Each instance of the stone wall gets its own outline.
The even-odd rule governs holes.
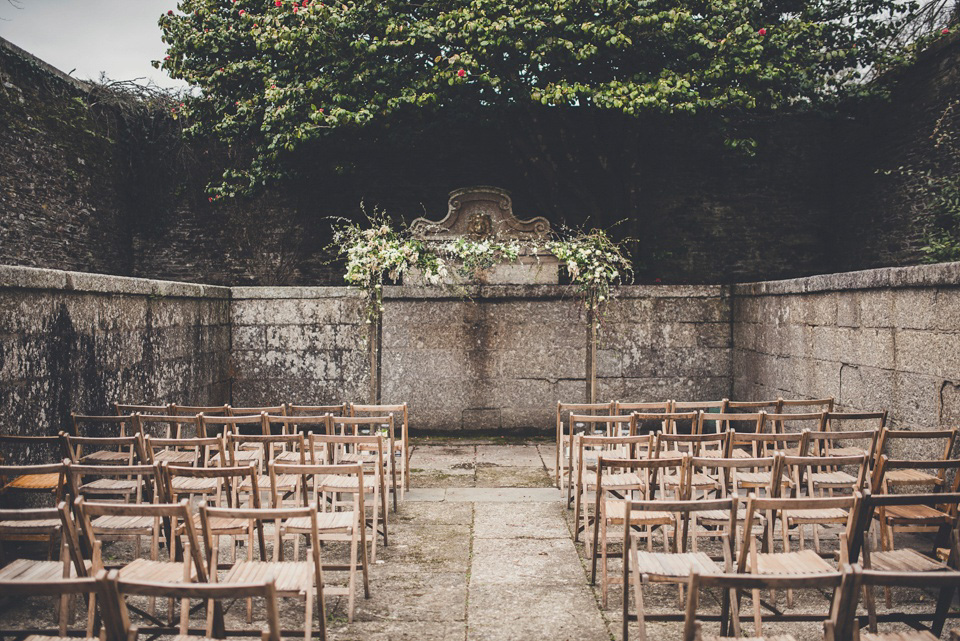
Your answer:
[[[229,350],[230,346],[229,288],[0,265],[0,434],[53,434],[68,427],[70,411],[89,414],[112,413],[112,402],[178,402],[186,404],[226,403],[230,394]]]
[[[217,287],[28,268],[0,266],[0,433],[51,433],[65,427],[69,412],[106,413],[114,400],[239,404],[318,403],[365,400],[368,387],[366,340],[361,297],[344,287]],[[634,286],[626,288],[606,315],[599,357],[599,398],[630,400],[805,397],[833,396],[846,411],[888,409],[893,424],[928,427],[960,424],[960,263],[896,268],[731,286]],[[569,286],[505,285],[477,287],[467,299],[435,288],[387,287],[383,337],[383,401],[410,403],[412,428],[421,431],[550,431],[556,400],[575,402],[584,399],[585,322]]]
[[[436,288],[386,287],[383,338],[383,402],[410,402],[413,430],[549,430],[553,424],[557,400],[572,402],[584,400],[585,325],[571,288],[563,286],[487,286],[474,290],[468,300]],[[240,288],[233,289],[234,403],[263,404],[287,400],[303,403],[325,403],[366,398],[368,382],[365,330],[360,318],[361,300],[342,288]],[[717,286],[627,287],[605,320],[604,340],[598,353],[600,399],[709,399],[730,394],[730,307],[725,288]]]
[[[960,424],[960,262],[927,266],[879,269],[781,281],[737,285],[733,287],[733,395],[742,399],[835,397],[841,409],[866,411],[888,409],[893,424],[927,427]]]

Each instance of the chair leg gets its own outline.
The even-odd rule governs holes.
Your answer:
[[[637,612],[637,616],[639,631],[639,641],[647,641],[645,625],[645,620],[644,603],[642,593],[642,583],[641,583],[638,570],[634,569],[635,579],[635,607]]]
[[[599,543],[601,560],[601,602],[603,610],[607,608],[608,596],[607,537],[607,519],[605,516],[599,521],[600,529],[600,539]],[[596,556],[596,548],[594,548],[594,556]]]
[[[305,612],[304,635],[305,641],[311,641],[312,636],[313,608],[314,592],[312,588],[306,591],[305,596]]]
[[[580,489],[579,486],[574,494],[574,522],[575,526],[574,533],[574,542],[579,542],[580,518],[580,514],[582,498],[581,497]]]
[[[354,618],[356,582],[357,554],[357,532],[354,530],[351,537],[350,554],[350,566],[348,584],[348,623],[352,623]]]

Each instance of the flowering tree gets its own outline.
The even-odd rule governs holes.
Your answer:
[[[860,81],[865,70],[886,68],[909,57],[910,45],[897,39],[919,7],[915,0],[795,0],[791,3],[681,0],[669,3],[476,0],[460,3],[437,0],[184,0],[160,20],[168,55],[156,64],[199,90],[177,112],[188,116],[188,133],[211,135],[230,145],[253,148],[253,154],[234,150],[234,165],[212,189],[211,199],[254,191],[294,170],[294,152],[338,130],[352,131],[371,123],[401,120],[415,111],[453,117],[509,111],[520,133],[546,115],[613,112],[635,117],[645,114],[713,114],[717,122],[735,124],[751,114],[816,109],[873,89]],[[750,136],[733,128],[725,135],[730,146],[750,148]]]

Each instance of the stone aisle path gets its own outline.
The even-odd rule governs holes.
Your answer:
[[[612,634],[594,596],[572,538],[559,491],[552,487],[552,478],[544,460],[552,462],[552,442],[501,445],[494,441],[422,440],[412,454],[413,486],[391,529],[391,546],[382,552],[383,562],[371,570],[372,600],[359,602],[356,622],[347,625],[341,603],[332,610],[331,638],[337,641],[358,639],[490,641],[608,641]]]

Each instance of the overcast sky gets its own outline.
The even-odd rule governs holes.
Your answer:
[[[0,36],[59,69],[82,79],[97,79],[102,71],[114,80],[129,80],[146,77],[163,86],[184,86],[151,66],[150,61],[162,59],[165,54],[157,22],[160,15],[176,7],[176,0],[11,0],[0,0]]]

